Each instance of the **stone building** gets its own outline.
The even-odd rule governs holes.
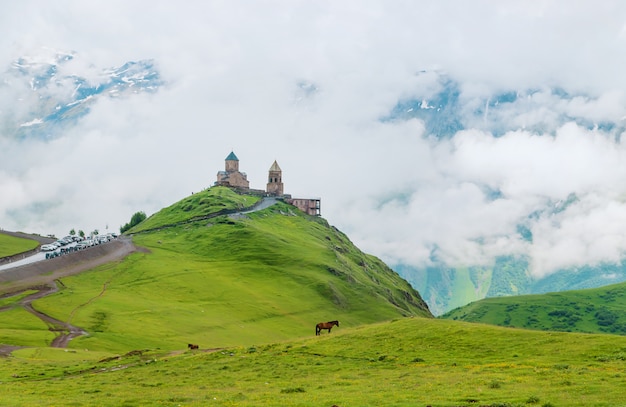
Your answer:
[[[277,196],[283,196],[284,192],[284,189],[282,181],[282,171],[276,160],[272,165],[269,170],[268,181],[266,191],[268,195]]]
[[[295,206],[302,211],[309,215],[316,216],[321,216],[321,198],[286,198],[285,202]]]
[[[295,206],[302,211],[310,215],[317,216],[321,216],[321,199],[317,198],[292,198],[291,195],[284,193],[284,185],[282,181],[282,171],[276,160],[273,163],[269,170],[266,190],[250,189],[249,182],[247,179],[247,174],[239,171],[239,160],[232,150],[225,160],[225,170],[217,172],[217,180],[214,185],[231,187],[246,193],[262,196],[273,196],[284,200],[285,202]]]
[[[225,160],[225,170],[217,172],[217,181],[214,185],[227,186],[244,189],[249,189],[249,182],[247,179],[247,174],[239,171],[239,160],[232,150]]]

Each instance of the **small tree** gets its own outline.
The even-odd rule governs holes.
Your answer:
[[[130,222],[125,224],[125,225],[120,227],[120,233],[124,233],[128,230],[137,225],[143,221],[147,218],[145,212],[141,211],[132,215]]]
[[[78,233],[78,235],[82,238],[86,237],[85,236],[85,234],[83,230],[79,230]]]
[[[69,235],[72,236],[76,235],[76,232],[74,228],[73,228],[69,231]]]

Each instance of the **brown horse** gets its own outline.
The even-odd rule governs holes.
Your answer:
[[[195,344],[188,344],[188,348],[193,350],[194,349],[199,349],[199,345]]]
[[[322,329],[327,329],[329,334],[330,333],[333,326],[339,326],[339,321],[335,320],[335,321],[324,322],[316,324],[316,336],[321,334],[320,333]]]

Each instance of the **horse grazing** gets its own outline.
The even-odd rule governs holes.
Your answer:
[[[316,336],[321,334],[320,333],[322,329],[327,329],[329,334],[330,333],[333,326],[339,326],[339,321],[335,320],[335,321],[324,322],[316,324]]]
[[[195,344],[188,344],[188,348],[191,349],[199,349],[199,345]]]

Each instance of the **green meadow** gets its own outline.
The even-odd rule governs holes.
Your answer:
[[[530,331],[445,320],[415,317],[358,326],[340,326],[331,333],[291,340],[224,348],[209,352],[193,351],[174,353],[148,349],[109,357],[93,351],[48,349],[22,349],[0,363],[1,399],[5,405],[36,406],[44,405],[107,406],[389,406],[624,406],[623,387],[626,383],[626,338],[617,336]]]
[[[1,233],[0,234],[0,258],[5,257],[35,249],[40,244],[34,240],[11,236]]]

